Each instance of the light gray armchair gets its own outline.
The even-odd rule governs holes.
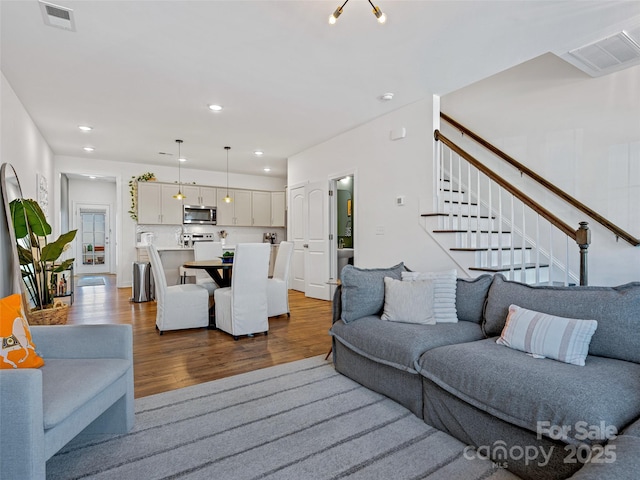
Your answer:
[[[45,365],[38,369],[18,369],[0,370],[0,479],[46,479],[46,461],[78,434],[126,433],[134,426],[134,404],[132,330],[131,325],[63,325],[59,326],[32,326],[31,331],[36,350],[45,361]]]

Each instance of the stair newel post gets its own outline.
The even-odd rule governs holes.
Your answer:
[[[591,242],[591,233],[588,226],[588,222],[579,222],[580,227],[576,231],[576,242],[580,249],[580,285],[584,286],[588,285],[588,271],[587,258],[588,248]]]

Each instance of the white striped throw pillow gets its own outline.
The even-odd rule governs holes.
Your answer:
[[[428,280],[433,280],[433,313],[436,323],[458,323],[456,304],[457,270],[453,269],[448,271],[436,272],[408,272],[404,271],[401,273],[403,281]]]
[[[560,317],[525,309],[515,305],[510,305],[506,323],[496,343],[531,354],[535,358],[549,358],[576,365],[584,366],[591,339],[598,325],[597,320],[585,320]]]

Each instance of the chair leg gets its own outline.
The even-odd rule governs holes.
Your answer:
[[[325,360],[327,360],[331,354],[332,352],[332,346],[331,348],[325,357]]]

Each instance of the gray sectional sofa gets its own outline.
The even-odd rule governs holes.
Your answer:
[[[338,371],[371,389],[394,399],[429,424],[452,435],[493,460],[496,468],[506,468],[524,479],[559,479],[572,477],[579,480],[640,478],[640,282],[614,287],[573,287],[531,286],[507,280],[501,275],[456,280],[455,304],[458,322],[429,325],[382,321],[379,313],[360,315],[372,311],[384,301],[384,286],[379,281],[384,275],[399,279],[403,265],[385,269],[350,269],[357,274],[338,288],[334,297],[332,329],[334,364]],[[584,367],[546,358],[534,358],[526,353],[497,344],[511,304],[560,317],[597,320],[598,326],[592,338]]]

